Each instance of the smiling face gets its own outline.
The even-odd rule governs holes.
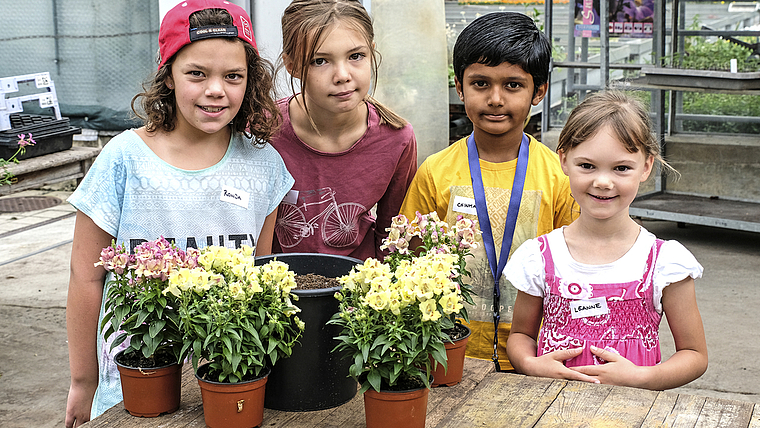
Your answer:
[[[325,30],[317,46],[313,59],[310,63],[306,82],[303,86],[306,104],[311,114],[315,116],[328,114],[332,115],[355,111],[370,89],[371,75],[371,47],[361,33],[344,25],[339,24]],[[300,72],[287,64],[288,70],[291,74]]]
[[[181,49],[177,54],[172,66],[172,74],[166,83],[175,90],[176,110],[176,129],[183,132],[196,133],[215,134],[221,131],[228,132],[227,126],[239,112],[245,94],[247,78],[247,64],[245,50],[241,41],[222,38],[212,38],[193,42]]]
[[[639,184],[647,179],[653,166],[653,156],[645,156],[642,150],[634,153],[629,152],[607,125],[603,126],[595,135],[569,150],[559,152],[562,169],[569,178],[572,195],[581,208],[581,218],[588,217],[599,220],[614,219],[628,219],[630,205],[637,195]]]
[[[505,62],[495,66],[490,66],[478,63],[471,64],[464,70],[462,82],[456,81],[456,88],[461,100],[463,101],[468,118],[473,122],[476,141],[478,141],[479,133],[495,136],[511,135],[521,139],[525,121],[530,112],[531,106],[538,104],[546,93],[546,85],[542,85],[534,92],[533,77],[519,66]]]

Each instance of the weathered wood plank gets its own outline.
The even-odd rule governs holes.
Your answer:
[[[592,420],[597,410],[611,392],[613,386],[584,383],[575,381],[569,381],[539,421],[536,427],[573,427],[588,426],[588,421]]]
[[[753,403],[728,400],[716,398],[707,398],[695,426],[698,428],[744,428],[748,427],[753,411]]]
[[[593,425],[598,422],[611,427],[640,427],[644,421],[650,409],[655,402],[658,395],[658,391],[654,391],[625,387],[615,387],[610,392],[596,412],[594,416],[590,421]]]
[[[464,397],[468,396],[484,379],[487,375],[494,372],[494,365],[492,361],[466,358],[464,367],[463,378],[459,384],[450,387],[446,386],[437,387],[432,389],[429,395],[427,409],[426,428],[432,428],[438,426],[443,420],[447,419],[452,412],[459,408]]]
[[[16,164],[9,166],[8,170],[14,177],[14,184],[0,186],[0,197],[24,190],[38,188],[43,186],[74,179],[79,181],[84,177],[91,165],[93,160],[100,152],[101,148],[81,147],[74,147],[68,150],[23,160]]]
[[[760,428],[760,404],[630,388],[600,385],[493,372],[491,362],[468,359],[465,365],[465,376],[463,382],[453,387],[439,387],[429,392],[427,428],[494,427],[663,427],[673,428],[688,427],[739,427]],[[182,400],[178,411],[158,418],[140,418],[129,415],[121,403],[83,426],[87,428],[100,427],[140,428],[153,427],[182,428],[205,428],[200,390],[189,363],[183,369]],[[310,412],[287,412],[265,409],[263,427],[313,428],[320,427],[363,428],[365,424],[363,396],[358,394],[349,402],[336,408]]]
[[[290,428],[311,427],[330,427],[334,426],[357,427],[364,426],[364,410],[363,397],[358,394],[347,403],[334,408],[315,411],[299,412],[288,412],[269,409],[265,409],[264,414],[264,425],[270,427],[286,427]]]
[[[755,404],[753,409],[753,413],[748,428],[760,428],[760,404]]]
[[[666,427],[665,422],[672,412],[675,407],[678,396],[678,393],[666,392],[659,392],[654,402],[650,408],[641,426],[647,428],[662,428]]]
[[[15,175],[25,174],[31,172],[54,167],[62,165],[74,163],[93,158],[100,152],[101,148],[83,147],[72,147],[70,149],[45,155],[22,160],[17,164],[9,165],[9,171]]]
[[[532,377],[520,375],[499,373],[493,373],[488,375],[472,393],[468,395],[460,407],[438,426],[438,428],[451,428],[468,426],[477,427],[531,427],[539,420],[544,412],[552,403],[565,385],[566,381]]]
[[[672,428],[690,428],[695,427],[697,420],[706,400],[706,397],[702,397],[682,394],[679,394],[676,400],[676,402],[671,413],[664,421],[664,426]]]

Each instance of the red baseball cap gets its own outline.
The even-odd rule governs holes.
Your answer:
[[[250,19],[246,11],[242,8],[228,1],[220,0],[185,0],[167,12],[161,23],[159,33],[159,47],[160,61],[159,68],[183,47],[194,41],[208,38],[223,37],[237,37],[257,48]],[[191,14],[204,9],[224,9],[230,14],[233,20],[233,26],[216,25],[190,29],[189,18]]]

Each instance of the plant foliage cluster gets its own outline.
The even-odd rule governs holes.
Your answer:
[[[468,275],[464,258],[475,245],[476,232],[473,222],[462,218],[451,228],[434,213],[424,216],[418,214],[411,223],[402,215],[394,218],[382,248],[391,250],[384,263],[370,258],[339,280],[344,287],[335,295],[340,302],[339,311],[328,323],[339,325],[342,329],[336,350],[344,351],[353,361],[348,373],[361,383],[361,391],[401,388],[411,380],[416,379],[429,388],[431,369],[434,364],[446,364],[445,341],[451,340],[445,329],[453,328],[457,315],[466,314],[463,302],[472,304],[471,291],[462,278]]]
[[[245,246],[236,250],[212,245],[201,250],[190,248],[184,252],[162,237],[158,240],[142,243],[130,254],[123,245],[113,245],[103,249],[97,266],[103,266],[109,273],[104,319],[101,324],[102,333],[107,339],[116,333],[111,349],[130,339],[124,354],[139,353],[148,360],[155,360],[160,353],[170,353],[176,363],[191,357],[196,371],[201,360],[209,361],[208,380],[231,383],[254,379],[281,358],[290,356],[304,328],[304,324],[295,314],[301,310],[291,302],[297,297],[290,292],[296,286],[295,275],[284,262],[273,261],[261,266],[254,265],[253,248]]]
[[[200,359],[210,361],[208,371],[210,380],[218,382],[235,383],[254,379],[260,375],[265,367],[272,367],[279,359],[289,357],[305,326],[295,314],[301,310],[291,302],[298,297],[290,293],[296,286],[295,275],[284,262],[273,260],[262,266],[255,265],[251,247],[244,246],[237,250],[216,246],[210,246],[203,249],[198,259],[198,267],[179,269],[171,273],[166,293],[179,297],[180,326],[183,334],[182,358],[192,354],[192,364],[197,371]]]

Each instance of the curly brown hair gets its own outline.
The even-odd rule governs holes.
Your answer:
[[[246,91],[239,111],[230,124],[233,132],[243,133],[247,137],[256,136],[253,140],[254,144],[263,144],[271,138],[278,128],[281,118],[273,97],[273,83],[274,67],[271,62],[261,57],[253,46],[236,38],[235,40],[244,46],[248,65]],[[176,121],[176,102],[174,91],[167,86],[167,82],[172,72],[172,66],[177,54],[163,64],[151,78],[142,85],[143,91],[134,96],[131,102],[131,107],[136,116],[143,120],[147,132],[154,132],[160,129],[166,132],[174,131]],[[233,25],[233,19],[225,9],[205,9],[190,15],[190,28],[214,25]],[[136,108],[138,99],[141,112]]]

